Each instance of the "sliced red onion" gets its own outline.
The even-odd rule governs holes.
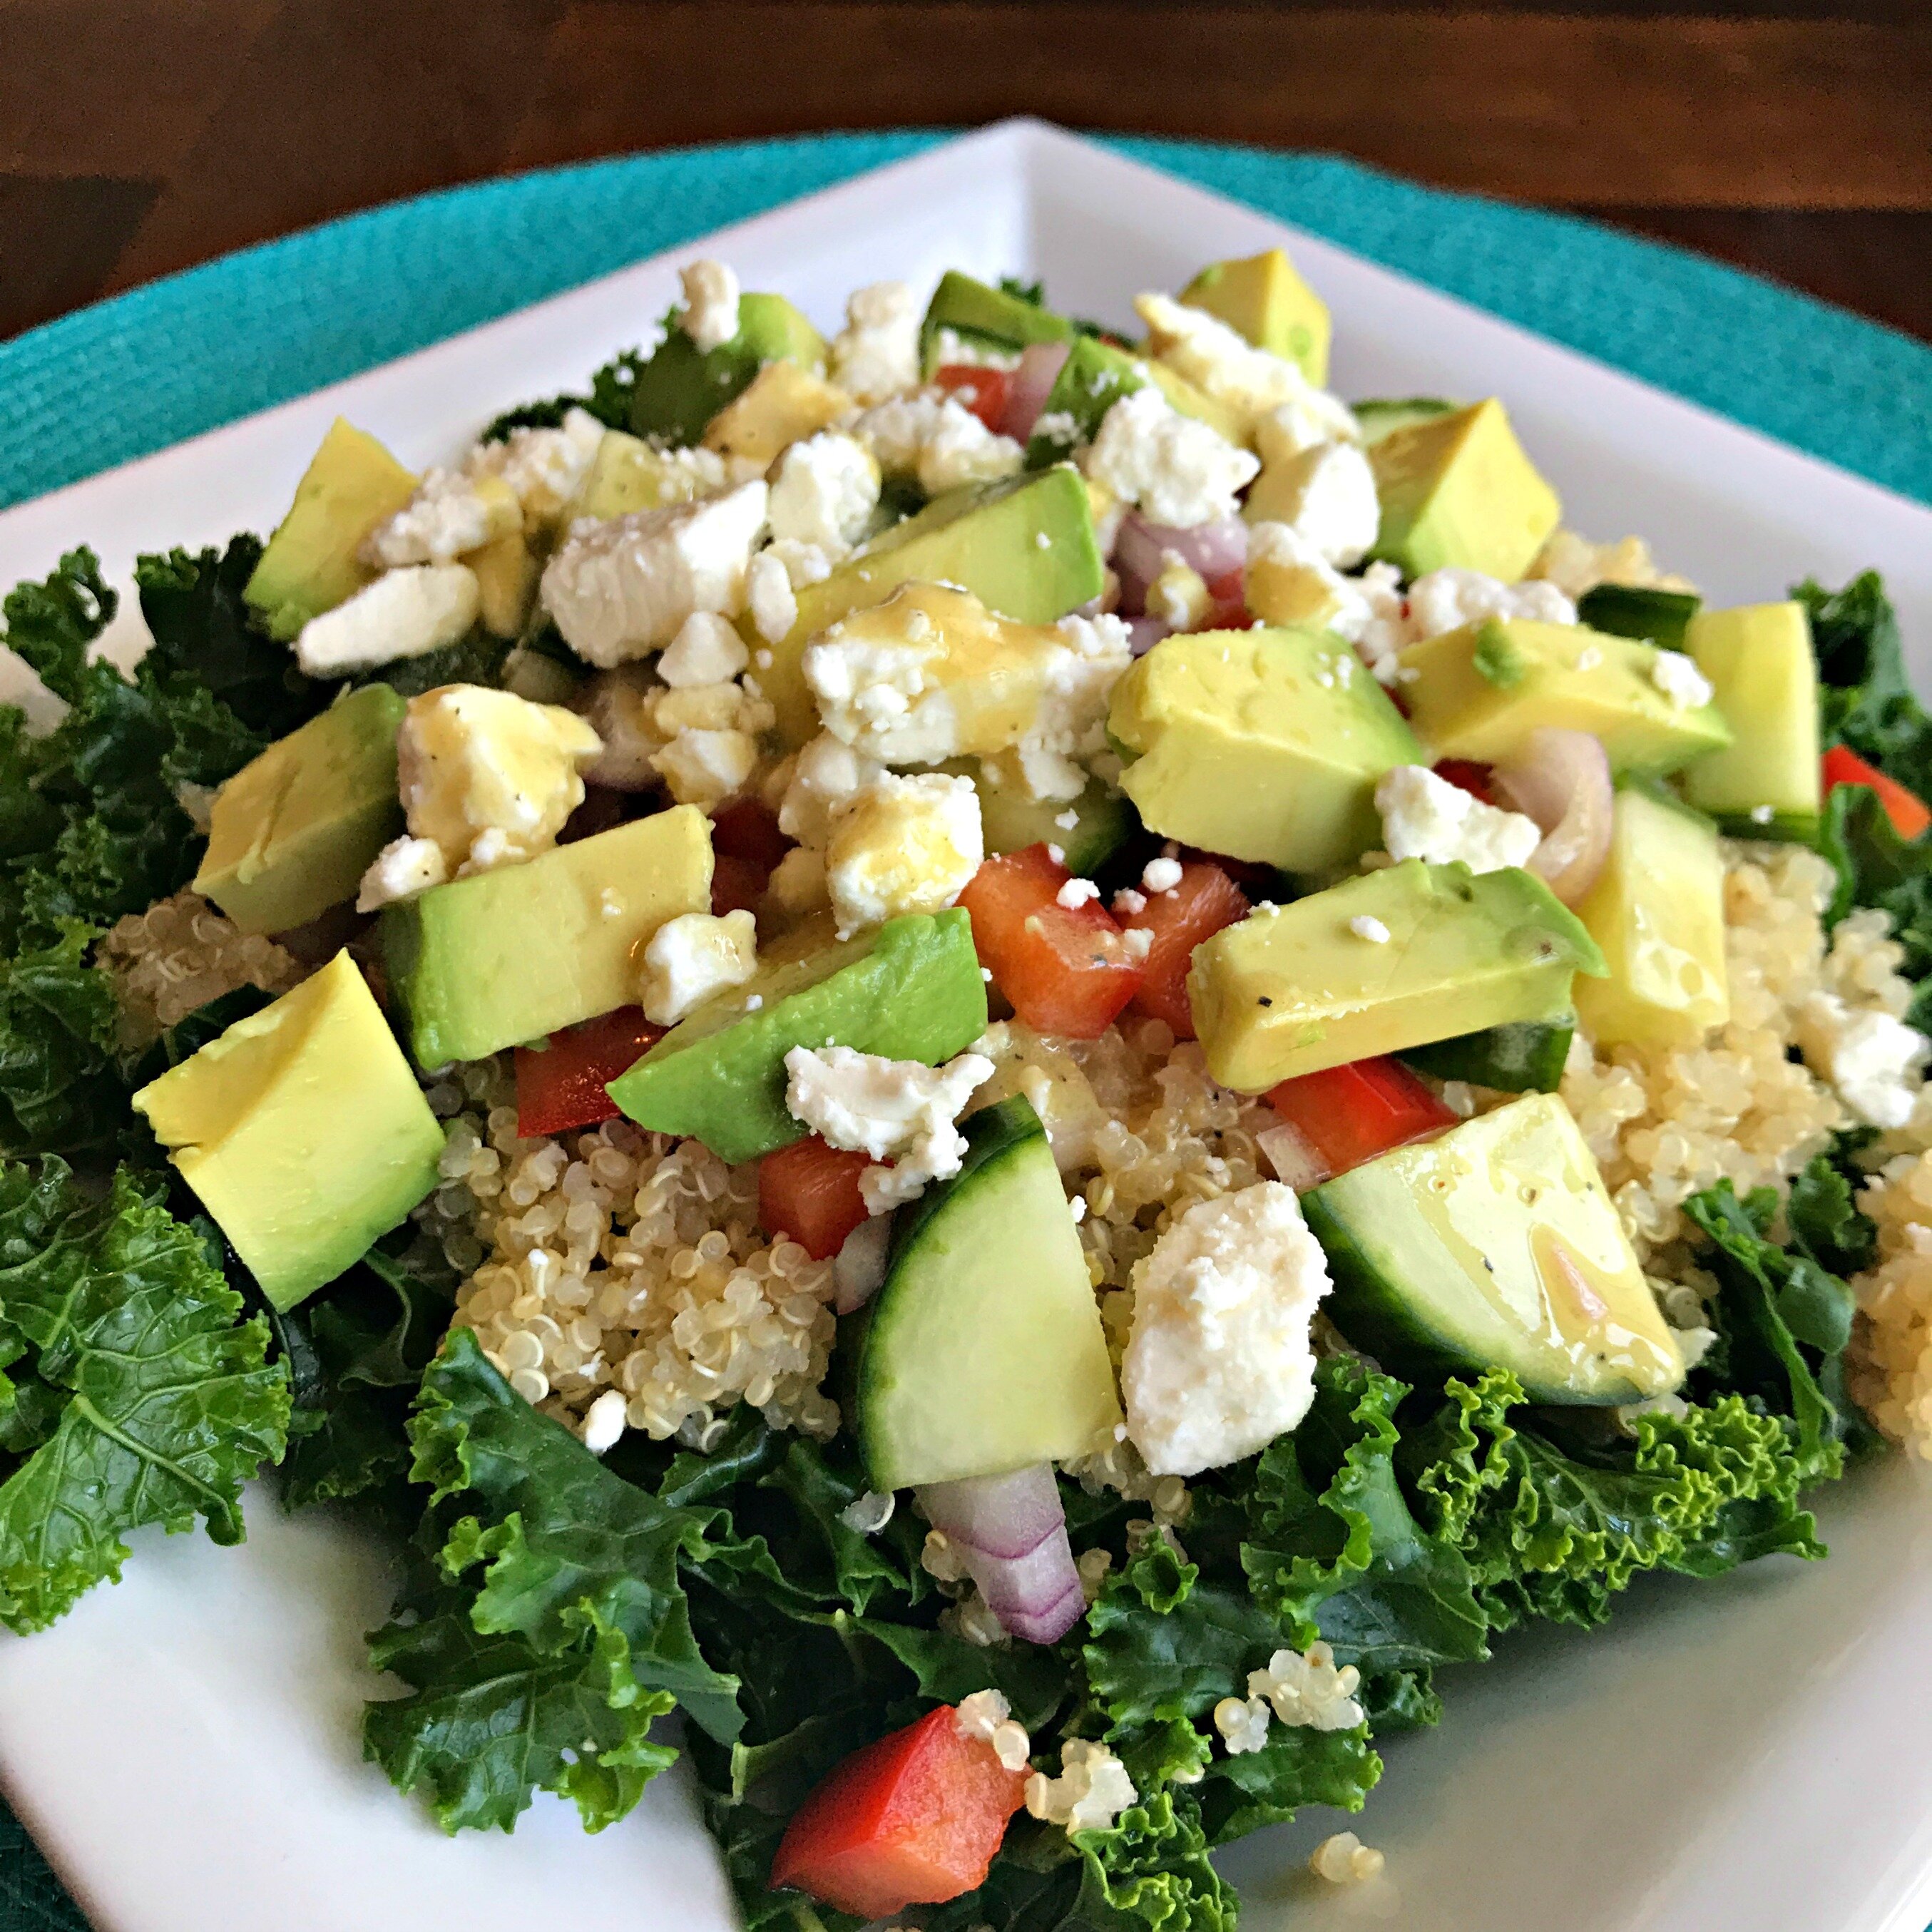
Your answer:
[[[1010,1635],[1036,1644],[1054,1642],[1077,1622],[1085,1606],[1078,1570],[1072,1558],[1057,1481],[1050,1465],[1041,1464],[1004,1475],[922,1486],[917,1499],[932,1525],[946,1535],[1000,1623]]]
[[[1238,518],[1222,518],[1190,528],[1154,524],[1135,510],[1123,520],[1113,554],[1117,567],[1150,584],[1171,560],[1177,560],[1196,571],[1204,580],[1215,579],[1246,566],[1248,527]]]
[[[1023,443],[1029,438],[1070,350],[1066,342],[1033,344],[1024,350],[1018,365],[1010,374],[1005,406],[998,427],[999,433]]]
[[[872,1216],[855,1228],[845,1240],[833,1262],[836,1312],[842,1316],[853,1313],[870,1300],[884,1281],[892,1222],[890,1214]]]
[[[1164,620],[1141,615],[1126,620],[1131,652],[1136,658],[1143,656],[1162,639],[1172,634],[1173,627]]]
[[[1330,1178],[1332,1170],[1305,1136],[1291,1124],[1285,1122],[1263,1130],[1256,1136],[1256,1143],[1279,1179],[1300,1194]]]
[[[1563,904],[1573,906],[1580,902],[1596,880],[1609,854],[1613,810],[1613,789],[1607,755],[1597,737],[1582,731],[1545,726],[1532,732],[1517,758],[1494,767],[1494,783],[1504,802],[1533,819],[1545,835],[1527,864]]]

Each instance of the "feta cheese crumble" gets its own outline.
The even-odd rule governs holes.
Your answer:
[[[1138,1802],[1138,1793],[1125,1766],[1105,1743],[1070,1738],[1062,1744],[1060,1776],[1054,1778],[1037,1771],[1028,1778],[1024,1791],[1025,1806],[1030,1815],[1044,1822],[1064,1827],[1070,1836],[1080,1832],[1112,1829],[1121,1813]]]
[[[1658,649],[1653,659],[1650,673],[1652,682],[1676,710],[1697,709],[1712,702],[1714,688],[1689,656],[1676,650]]]
[[[1012,1718],[1009,1700],[1000,1690],[991,1688],[970,1694],[956,1706],[955,1726],[962,1738],[980,1740],[991,1745],[1004,1768],[1015,1773],[1026,1769],[1030,1754],[1030,1741],[1026,1730]]]
[[[722,347],[738,334],[740,325],[740,284],[736,274],[728,266],[712,260],[700,258],[679,271],[684,297],[677,316],[678,325],[701,352]]]
[[[620,1389],[608,1389],[594,1400],[585,1414],[580,1436],[585,1447],[596,1454],[606,1454],[621,1437],[626,1424],[627,1396]]]
[[[1360,430],[1352,412],[1338,399],[1311,384],[1297,364],[1255,346],[1228,324],[1205,311],[1180,304],[1165,294],[1147,293],[1136,298],[1135,308],[1150,330],[1150,342],[1157,359],[1215,398],[1252,417],[1274,414],[1277,434],[1303,433],[1300,447],[1334,438],[1360,440]]]
[[[862,536],[878,504],[881,482],[879,464],[862,443],[850,434],[828,430],[790,445],[780,459],[771,484],[769,517],[774,538],[813,547],[829,558],[843,554]]]
[[[746,982],[757,970],[754,915],[742,908],[718,916],[698,912],[674,917],[658,928],[645,947],[640,999],[646,1018],[659,1025],[672,1026],[713,994]]]
[[[1375,944],[1387,944],[1391,939],[1390,930],[1384,922],[1372,915],[1364,914],[1354,916],[1348,922],[1349,930],[1354,936]]]
[[[956,398],[940,391],[928,390],[892,398],[866,411],[852,424],[851,434],[869,452],[882,472],[914,477],[928,496],[969,484],[996,481],[1017,472],[1023,464],[1024,452],[1018,442],[996,434]]]
[[[752,557],[747,576],[748,602],[755,628],[767,644],[776,644],[788,637],[798,622],[798,605],[789,574],[782,559],[768,549]]]
[[[1150,384],[1122,398],[1109,408],[1082,464],[1085,472],[1124,501],[1133,502],[1154,524],[1190,529],[1238,514],[1236,494],[1258,472],[1258,459],[1228,442],[1208,424],[1176,412],[1158,388]]]
[[[383,569],[428,562],[448,562],[523,526],[522,508],[514,491],[499,478],[475,478],[460,470],[434,467],[425,473],[409,502],[370,532],[362,544],[362,556],[368,564]]]
[[[1132,1271],[1133,1322],[1120,1368],[1128,1434],[1152,1473],[1185,1476],[1240,1460],[1299,1423],[1312,1402],[1314,1357],[1310,1342],[1310,1319],[1331,1286],[1323,1253],[1304,1223],[1294,1190],[1280,1182],[1264,1181],[1193,1204],[1173,1221]]]
[[[1098,899],[1100,896],[1100,888],[1090,880],[1081,878],[1071,878],[1063,884],[1056,896],[1056,903],[1063,908],[1076,911],[1088,903]]]
[[[406,836],[390,842],[381,850],[362,875],[355,906],[358,913],[372,913],[388,904],[406,900],[446,881],[449,871],[441,848],[431,839]]]
[[[848,326],[830,343],[828,351],[830,379],[862,404],[874,404],[916,384],[920,380],[919,332],[922,309],[910,286],[902,281],[889,280],[872,284],[854,292],[847,302]]]
[[[842,937],[904,914],[936,912],[953,903],[976,872],[985,855],[978,794],[970,778],[938,773],[900,776],[887,772],[837,808],[825,850],[826,880]]]
[[[460,563],[423,563],[387,571],[337,606],[307,622],[295,640],[294,651],[298,668],[309,676],[329,679],[426,654],[460,639],[476,622],[481,608],[480,587],[473,572]]]
[[[1799,1044],[1807,1060],[1828,1081],[1844,1105],[1864,1124],[1887,1130],[1904,1126],[1914,1110],[1922,1066],[1931,1044],[1925,1036],[1883,1010],[1852,1009],[1837,994],[1820,991],[1809,994],[1798,1012],[1797,1031]]]
[[[1382,819],[1385,848],[1394,860],[1419,858],[1431,863],[1465,862],[1478,874],[1526,864],[1543,838],[1540,826],[1526,815],[1491,807],[1420,765],[1393,767],[1378,783],[1374,800]]]
[[[1162,855],[1148,861],[1142,872],[1141,884],[1145,892],[1150,895],[1165,893],[1178,886],[1184,875],[1184,868],[1178,860],[1170,855]]]
[[[735,679],[746,669],[749,660],[747,649],[735,628],[722,616],[711,612],[694,612],[687,618],[658,661],[657,670],[664,685],[676,688],[715,685]]]
[[[1556,585],[1538,579],[1508,584],[1478,571],[1446,566],[1423,575],[1411,585],[1408,593],[1409,642],[1425,640],[1491,617],[1568,625],[1578,622],[1575,604]]]
[[[1379,501],[1372,470],[1361,448],[1350,441],[1334,440],[1319,445],[1300,460],[1303,469],[1299,505],[1291,527],[1330,566],[1346,568],[1358,562],[1376,542],[1380,522]]]

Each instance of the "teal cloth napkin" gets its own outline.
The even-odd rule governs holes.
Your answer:
[[[56,321],[0,346],[0,387],[9,434],[0,446],[0,507],[26,500],[380,364],[677,244],[949,138],[930,131],[764,141],[638,156],[475,185],[380,208],[233,255]],[[1902,493],[1932,503],[1932,348],[1821,303],[1692,256],[1559,216],[1414,187],[1336,158],[1116,136],[1107,145],[1294,224]],[[85,1932],[85,1923],[4,1804],[0,1804],[0,1932]]]

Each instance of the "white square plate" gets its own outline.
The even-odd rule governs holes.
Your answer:
[[[1175,286],[1203,262],[1285,242],[1335,314],[1335,385],[1343,395],[1500,393],[1575,526],[1603,538],[1637,530],[1720,604],[1773,598],[1808,572],[1835,583],[1872,564],[1886,571],[1922,679],[1932,664],[1932,512],[1244,208],[1038,124],[1014,122],[881,170],[287,405],[0,515],[0,584],[47,572],[62,549],[86,540],[123,580],[137,550],[212,542],[273,518],[331,417],[343,412],[417,466],[451,454],[499,406],[579,384],[615,347],[640,340],[675,294],[674,260],[719,254],[752,286],[782,289],[830,329],[851,287],[890,274],[928,288],[944,267],[1045,277],[1057,305],[1127,324],[1136,291]],[[1253,1928],[1328,1924],[1394,1909],[1412,1932],[1924,1932],[1932,1908],[1932,1520],[1922,1474],[1894,1457],[1826,1499],[1828,1564],[1766,1563],[1716,1585],[1645,1584],[1599,1634],[1540,1630],[1505,1642],[1492,1665],[1444,1673],[1448,1718],[1439,1731],[1396,1741],[1360,1830],[1386,1852],[1400,1901],[1318,1887],[1300,1864],[1334,1814],[1250,1839],[1226,1858]],[[426,1924],[522,1932],[556,1916],[656,1932],[726,1932],[728,1898],[686,1790],[667,1777],[625,1823],[587,1839],[562,1803],[541,1798],[514,1835],[447,1839],[358,1756],[358,1706],[381,1687],[364,1665],[361,1637],[386,1611],[388,1585],[380,1556],[339,1522],[284,1519],[259,1486],[244,1548],[142,1534],[122,1585],[94,1592],[50,1633],[0,1641],[0,1776],[10,1798],[103,1932],[418,1932]]]

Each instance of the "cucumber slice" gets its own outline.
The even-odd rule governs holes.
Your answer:
[[[1550,1018],[1508,1023],[1404,1050],[1398,1057],[1419,1071],[1442,1080],[1456,1080],[1505,1092],[1555,1091],[1559,1085],[1576,1023],[1573,1010]]]
[[[1137,818],[1130,802],[1096,778],[1072,802],[1033,800],[1013,785],[988,784],[978,758],[947,760],[938,770],[971,779],[979,794],[985,850],[993,856],[1042,844],[1060,848],[1066,868],[1076,876],[1089,876],[1116,850],[1135,829]],[[1059,823],[1070,813],[1075,821],[1070,826]]]
[[[1664,649],[1682,650],[1687,626],[1700,609],[1701,600],[1696,594],[1605,583],[1595,586],[1578,600],[1579,622],[1598,632],[1649,642]]]
[[[1686,1368],[1583,1139],[1561,1100],[1537,1094],[1466,1123],[1436,1140],[1399,1149],[1328,1182],[1301,1197],[1305,1217],[1327,1252],[1336,1287],[1326,1310],[1343,1334],[1400,1375],[1424,1380],[1501,1366],[1516,1374],[1533,1402],[1612,1406],[1676,1390]]]
[[[851,1373],[855,1432],[872,1487],[880,1491],[1002,1472],[1084,1454],[1107,1440],[1121,1418],[1111,1358],[1070,1209],[1039,1116],[1017,1096],[974,1114],[962,1125],[970,1147],[958,1175],[934,1186],[898,1218],[885,1282],[840,1347],[856,1351]]]
[[[1444,398],[1420,397],[1399,399],[1372,398],[1350,405],[1360,426],[1364,445],[1370,446],[1394,430],[1453,412],[1464,406]]]

